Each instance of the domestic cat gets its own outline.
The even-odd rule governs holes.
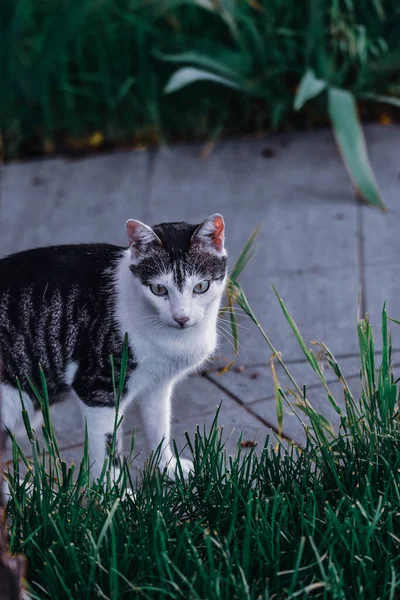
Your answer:
[[[125,248],[104,244],[87,244],[56,246],[20,252],[0,260],[0,350],[3,366],[0,388],[2,403],[2,421],[13,432],[21,418],[21,403],[15,382],[19,379],[25,406],[31,418],[39,407],[29,385],[28,376],[40,390],[39,363],[44,370],[51,404],[70,394],[76,395],[87,421],[91,475],[95,479],[99,476],[114,427],[115,411],[110,354],[114,355],[117,382],[120,373],[124,334],[128,333],[129,353],[127,373],[120,406],[120,415],[132,400],[136,400],[149,451],[154,450],[165,439],[163,463],[168,465],[168,471],[172,476],[177,464],[170,447],[171,394],[176,383],[203,366],[213,353],[217,343],[217,319],[227,275],[227,255],[224,245],[225,224],[221,215],[214,214],[197,226],[183,222],[165,223],[150,227],[136,220],[128,220],[126,224],[129,246]],[[191,468],[191,461],[180,459],[185,475]],[[121,432],[119,428],[117,446],[121,452]]]

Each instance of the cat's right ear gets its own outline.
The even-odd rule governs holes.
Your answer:
[[[126,226],[129,243],[133,261],[138,262],[146,255],[146,251],[151,244],[162,245],[162,243],[160,239],[150,227],[139,221],[131,219],[127,221]]]

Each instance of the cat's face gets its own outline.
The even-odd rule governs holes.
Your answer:
[[[138,221],[130,220],[126,223],[131,252],[130,270],[135,278],[149,315],[149,328],[151,328],[151,316],[159,323],[180,330],[185,330],[201,323],[209,311],[219,306],[225,285],[227,257],[224,247],[224,222],[221,215],[217,214],[210,217],[198,226],[185,223],[165,223],[151,228]]]

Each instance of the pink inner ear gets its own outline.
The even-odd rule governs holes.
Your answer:
[[[224,240],[224,221],[220,216],[216,216],[213,220],[214,226],[214,230],[212,235],[212,239],[213,245],[217,251],[221,252],[223,248]]]
[[[128,221],[127,226],[127,230],[129,242],[129,245],[133,245],[131,244],[135,242],[137,243],[138,242],[137,235],[137,231],[140,227],[140,224],[134,221]]]

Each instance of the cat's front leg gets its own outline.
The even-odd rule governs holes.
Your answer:
[[[116,412],[115,407],[111,406],[97,405],[94,406],[87,403],[87,398],[85,402],[80,402],[82,412],[87,424],[88,439],[90,467],[90,474],[91,480],[96,480],[100,475],[106,458],[109,459],[112,446]],[[120,473],[120,455],[122,451],[122,433],[120,424],[116,432],[116,441],[111,473],[114,481],[118,480]],[[122,415],[121,410],[118,416],[119,421]]]
[[[147,449],[149,453],[156,450],[163,440],[162,451],[162,457],[160,463],[160,468],[167,466],[169,476],[174,479],[177,468],[177,460],[173,454],[170,443],[171,419],[171,399],[173,387],[173,383],[165,383],[151,386],[143,393],[139,399],[138,406],[142,427],[144,432],[147,444]],[[180,458],[180,463],[184,476],[187,477],[189,472],[193,470],[193,462],[184,458]]]

